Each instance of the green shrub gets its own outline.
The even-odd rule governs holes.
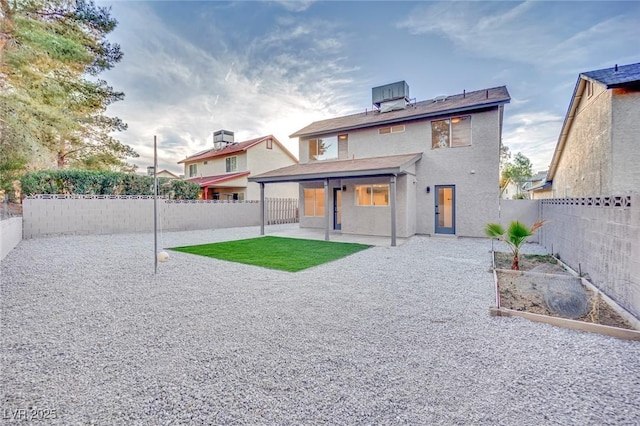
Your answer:
[[[29,172],[23,175],[20,181],[23,195],[54,194],[102,195],[153,195],[153,177],[117,172],[81,170],[49,170],[47,171]],[[158,194],[173,199],[198,199],[199,185],[187,181],[164,178],[158,178]]]

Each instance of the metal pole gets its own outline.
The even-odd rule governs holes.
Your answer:
[[[265,234],[265,199],[264,192],[265,186],[264,182],[260,182],[260,221],[261,225],[260,230],[260,234],[261,236]]]
[[[154,188],[154,241],[154,274],[157,274],[158,259],[157,258],[158,249],[157,234],[157,195],[158,191],[157,178],[157,142],[155,134],[154,136],[154,178],[153,182]]]
[[[390,179],[390,199],[391,221],[391,246],[394,247],[396,246],[396,221],[397,217],[396,212],[396,177],[394,174]]]
[[[330,222],[329,199],[329,179],[324,179],[324,194],[325,216],[325,240],[328,241],[330,240],[329,233]]]

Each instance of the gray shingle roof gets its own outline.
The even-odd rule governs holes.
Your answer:
[[[640,63],[633,63],[635,64],[624,65],[598,70],[591,71],[583,73],[581,75],[599,82],[607,86],[607,88],[613,88],[623,86],[632,83],[640,81]]]
[[[389,124],[411,120],[420,119],[502,105],[510,101],[510,96],[505,86],[447,96],[445,100],[438,101],[434,100],[421,101],[410,105],[403,110],[381,113],[377,111],[371,111],[314,122],[292,134],[290,137],[301,137],[333,132],[337,132]]]
[[[406,174],[406,169],[422,158],[422,153],[411,153],[407,154],[381,157],[375,157],[329,161],[320,161],[297,164],[266,172],[256,176],[249,177],[249,182],[289,182],[311,180],[317,180],[329,178],[340,178],[374,176],[393,174]]]

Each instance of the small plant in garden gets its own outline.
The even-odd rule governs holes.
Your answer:
[[[544,225],[544,220],[537,220],[530,228],[518,221],[512,221],[506,231],[502,225],[495,223],[490,223],[485,226],[485,234],[491,238],[497,238],[506,243],[513,253],[513,261],[511,269],[515,270],[519,270],[519,252],[523,244],[528,237],[532,236],[537,229]]]

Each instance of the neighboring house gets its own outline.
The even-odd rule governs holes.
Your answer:
[[[502,188],[500,192],[500,199],[508,199],[510,200],[515,198],[518,194],[522,193],[522,190],[516,182],[509,178],[505,184]]]
[[[505,86],[414,102],[409,97],[408,86],[404,81],[372,89],[374,110],[315,122],[290,135],[299,138],[300,164],[250,177],[249,181],[258,182],[268,187],[285,182],[300,182],[300,227],[325,228],[325,239],[329,239],[330,229],[352,234],[390,236],[394,246],[396,236],[407,237],[416,234],[449,234],[461,236],[484,236],[483,229],[486,223],[498,220],[499,182],[499,154],[504,106],[511,99]]]
[[[621,195],[640,191],[640,63],[631,64],[583,73],[579,75],[546,180],[552,184],[552,197],[579,197]],[[549,192],[548,187],[534,192]]]
[[[546,177],[548,173],[548,170],[540,172],[525,180],[520,191],[526,194],[526,199],[536,199],[534,195],[534,190],[539,191],[537,198],[543,198],[546,181]],[[548,190],[549,194],[552,191]],[[551,187],[548,184],[547,187]]]
[[[248,182],[248,177],[254,174],[259,174],[271,170],[298,163],[297,159],[272,135],[265,136],[242,142],[235,142],[233,132],[221,130],[214,133],[214,147],[200,152],[181,160],[178,164],[184,164],[185,179],[200,185],[202,189],[202,199],[209,200],[258,200],[260,196],[260,188],[258,184]],[[279,186],[274,186],[267,191],[266,196],[276,198],[298,198],[298,185],[292,184]]]
[[[157,177],[159,178],[180,179],[181,179],[181,177],[165,169],[163,169],[157,173]],[[148,166],[146,175],[149,176],[153,177],[154,175],[154,166]],[[140,174],[143,175],[145,174]]]

